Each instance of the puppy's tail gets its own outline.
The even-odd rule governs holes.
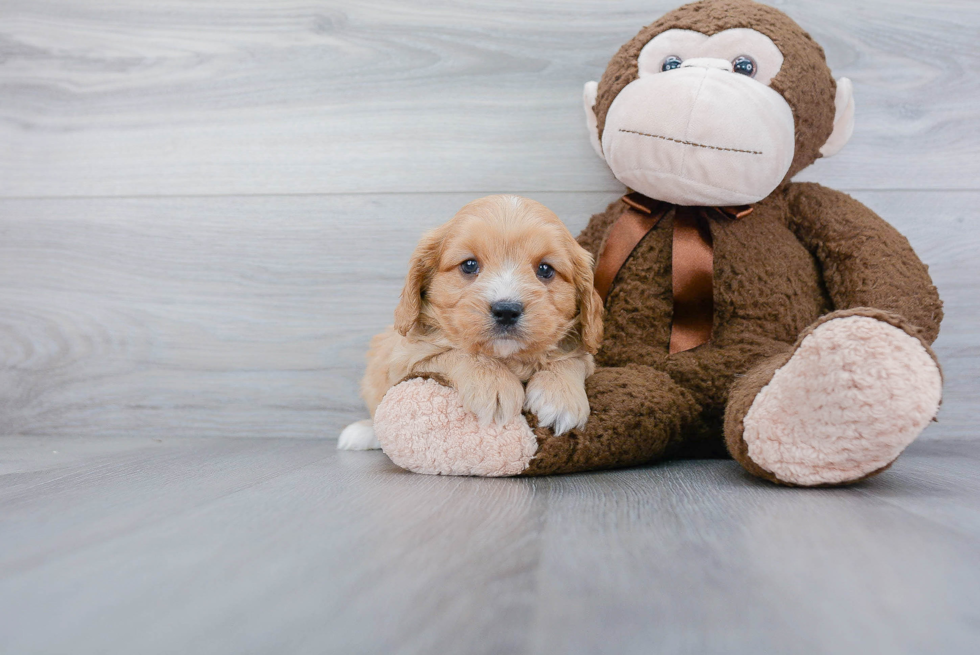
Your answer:
[[[380,449],[381,446],[376,437],[373,427],[373,421],[370,419],[365,419],[348,425],[341,433],[338,439],[337,448],[343,450],[367,450]]]

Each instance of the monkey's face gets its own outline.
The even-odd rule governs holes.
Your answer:
[[[784,180],[794,161],[796,130],[793,107],[770,83],[784,65],[784,56],[769,36],[748,28],[733,28],[708,35],[688,29],[669,29],[656,35],[638,51],[636,77],[621,89],[608,107],[601,136],[595,131],[592,142],[620,182],[645,195],[680,205],[717,206],[751,204],[768,196]],[[586,84],[585,102],[591,129],[597,130],[593,111],[598,85]],[[837,90],[847,93],[837,101],[850,102],[850,83]]]
[[[769,195],[783,179],[794,157],[795,128],[792,110],[782,96],[767,85],[781,67],[783,56],[767,35],[745,28],[724,31],[710,37],[694,31],[673,29],[659,34],[642,49],[638,59],[639,77],[622,90],[609,108],[601,146],[607,162],[620,181],[643,194],[677,204],[710,205],[736,205],[754,203]]]

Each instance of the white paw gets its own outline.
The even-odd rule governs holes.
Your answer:
[[[380,449],[381,445],[376,438],[372,420],[366,419],[348,425],[341,433],[338,439],[337,448],[343,450],[367,450]]]
[[[584,427],[589,417],[590,409],[584,386],[572,384],[552,373],[543,371],[534,375],[528,383],[526,391],[524,408],[537,416],[539,426],[550,427],[556,435],[560,435],[574,428]]]

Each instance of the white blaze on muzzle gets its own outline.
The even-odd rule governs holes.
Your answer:
[[[751,204],[765,198],[781,183],[793,160],[795,145],[795,127],[792,111],[780,94],[769,87],[743,75],[731,72],[731,64],[723,59],[689,59],[678,69],[637,79],[624,88],[609,107],[601,140],[602,153],[615,176],[629,187],[645,195],[677,204],[710,206]]]
[[[515,265],[512,265],[495,274],[490,274],[484,282],[485,286],[482,291],[483,298],[490,304],[503,301],[523,301],[523,295],[520,281]]]

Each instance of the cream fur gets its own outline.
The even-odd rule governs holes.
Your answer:
[[[803,340],[798,349],[758,395],[742,422],[749,458],[784,481],[805,486],[853,481],[889,464],[914,440],[936,414],[941,400],[942,386],[940,369],[920,342],[902,330],[871,317],[854,316],[827,321]]]
[[[560,435],[574,428],[584,428],[589,416],[590,408],[584,386],[577,381],[587,379],[594,371],[593,361],[579,358],[573,358],[554,363],[551,368],[539,371],[530,378],[526,388],[525,408],[537,417],[539,425],[553,428],[554,434]]]
[[[521,415],[503,425],[481,426],[474,415],[464,410],[457,392],[432,380],[416,378],[402,383],[391,389],[375,412],[375,431],[385,453],[398,466],[417,473],[429,474],[496,477],[517,475],[527,467],[537,449],[536,437]]]

